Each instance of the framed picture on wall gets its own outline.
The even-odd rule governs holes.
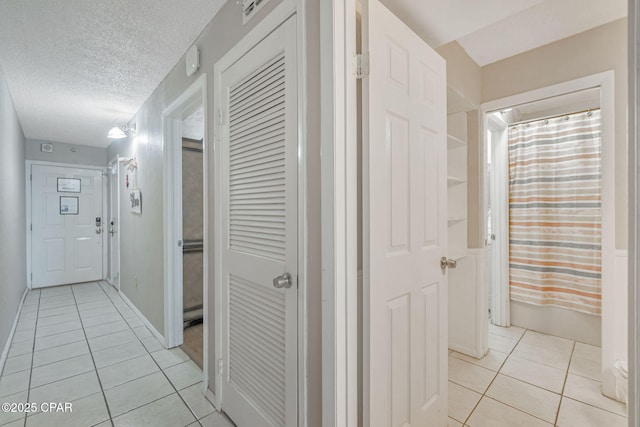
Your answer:
[[[140,214],[142,213],[141,206],[141,194],[140,189],[134,189],[130,191],[130,196],[131,212],[136,214]]]
[[[57,178],[57,192],[64,192],[81,193],[81,179],[73,178]]]
[[[79,197],[70,197],[60,196],[60,207],[59,211],[60,215],[79,215]]]

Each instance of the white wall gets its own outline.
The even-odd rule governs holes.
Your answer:
[[[208,135],[214,135],[214,103],[213,68],[215,63],[282,1],[271,0],[247,24],[243,26],[240,6],[234,1],[227,2],[195,42],[200,51],[200,69],[188,78],[185,72],[184,57],[179,61],[135,115],[138,130],[137,137],[112,143],[108,148],[107,158],[111,159],[117,154],[124,157],[136,155],[138,163],[136,180],[142,194],[142,215],[133,215],[126,210],[127,195],[123,185],[125,171],[121,175],[121,289],[160,333],[164,334],[163,243],[163,134],[162,115],[164,110],[202,74],[208,74]],[[306,314],[308,321],[308,402],[300,404],[308,407],[308,426],[321,425],[321,326],[320,217],[320,155],[319,102],[320,98],[319,75],[319,0],[308,0],[306,14],[299,22],[306,20],[308,36],[307,66],[308,70],[307,159],[307,208],[310,225],[308,232],[309,250],[306,262],[309,276],[307,285],[309,302]],[[212,274],[209,283],[209,307],[215,307]],[[213,243],[209,250],[209,266],[214,264]],[[214,206],[210,205],[208,222],[213,225]],[[209,370],[215,372],[215,361],[211,356]],[[214,174],[210,173],[209,188],[214,188]],[[214,342],[210,339],[209,354],[214,355]],[[213,157],[208,165],[213,171]],[[212,312],[209,318],[211,323],[215,317]],[[213,242],[214,236],[210,234],[209,241]],[[210,386],[214,385],[210,375]]]
[[[52,162],[67,163],[84,165],[103,166],[107,166],[107,149],[104,148],[69,144],[65,143],[49,141],[26,139],[26,149],[25,154],[26,160],[32,160]],[[53,145],[53,153],[41,152],[41,144],[48,143]]]
[[[25,138],[13,104],[12,98],[0,68],[0,146],[2,150],[0,157],[0,309],[0,353],[4,349],[22,296],[26,287],[26,249],[25,154]]]

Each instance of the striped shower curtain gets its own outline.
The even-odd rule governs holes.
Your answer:
[[[601,314],[601,154],[600,111],[596,110],[511,126],[508,131],[509,171],[509,240],[510,292],[511,300],[540,305],[551,305],[596,315]]]

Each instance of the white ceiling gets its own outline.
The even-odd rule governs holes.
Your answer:
[[[108,130],[117,119],[122,123],[130,119],[168,73],[215,15],[225,0],[189,0],[188,4],[173,0],[83,0],[79,1],[23,0],[1,0],[0,5],[0,62],[27,138],[57,141],[82,145],[105,147],[111,142],[105,137]]]
[[[481,66],[536,48],[626,16],[627,12],[627,0],[445,0],[382,0],[395,14],[408,23],[411,28],[435,48],[455,40],[459,42],[473,60]]]
[[[171,0],[84,0],[80,1],[22,0],[0,0],[0,62],[26,135],[29,138],[105,147],[111,142],[106,137],[107,130],[118,120],[122,123],[135,113],[215,15],[225,0],[190,0],[187,8],[182,2]],[[626,0],[382,0],[434,47],[456,40],[480,66],[532,49],[626,16]]]

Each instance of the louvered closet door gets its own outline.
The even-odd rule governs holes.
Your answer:
[[[221,134],[221,160],[222,164],[221,191],[223,242],[222,258],[223,336],[223,357],[222,408],[238,426],[293,426],[297,424],[297,148],[295,28],[295,18],[291,18],[222,73],[223,115]],[[291,274],[291,287],[275,288],[273,279],[286,273]]]

